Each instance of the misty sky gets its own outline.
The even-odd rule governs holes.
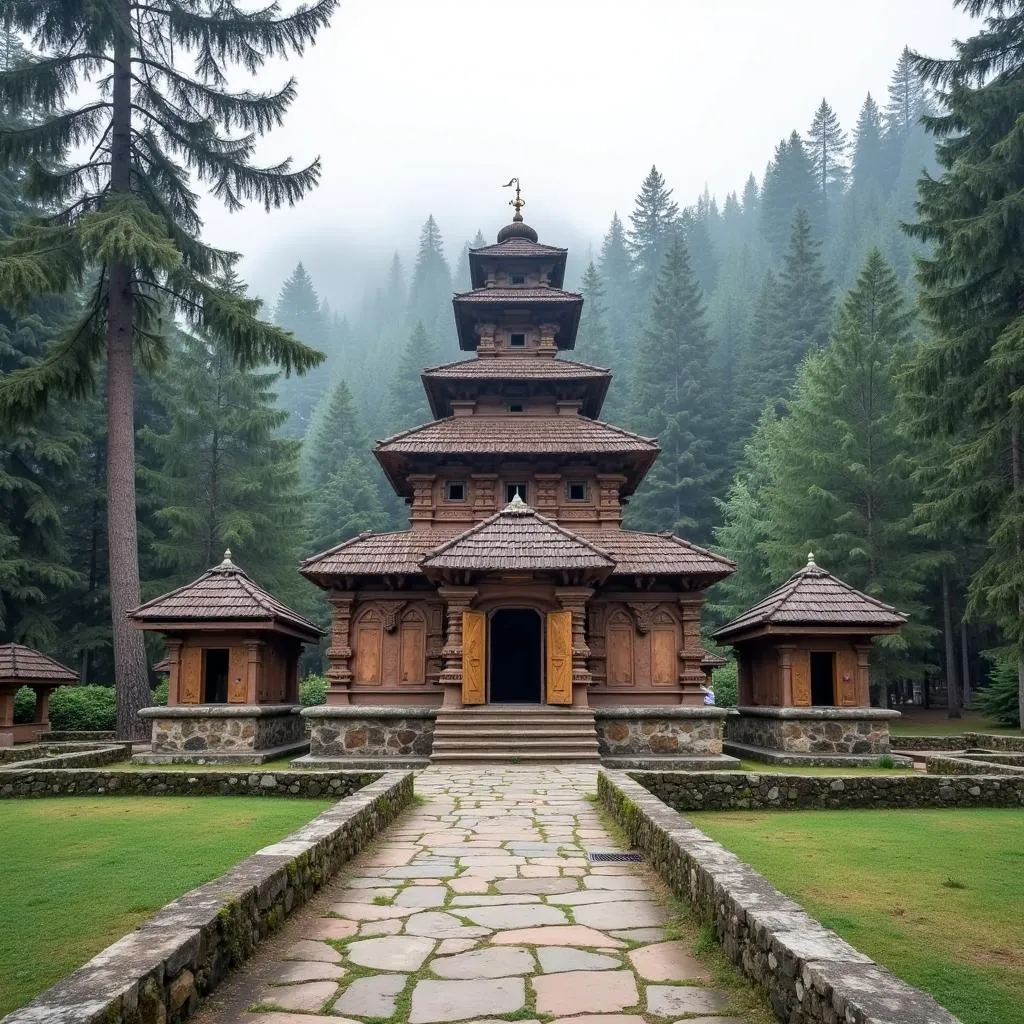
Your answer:
[[[507,4],[444,0],[343,0],[331,28],[302,59],[264,71],[257,84],[279,84],[290,71],[298,76],[299,95],[286,123],[261,144],[267,161],[292,153],[298,163],[319,153],[324,165],[322,185],[297,208],[268,214],[257,207],[232,216],[211,202],[204,207],[210,241],[246,253],[243,270],[256,292],[270,298],[298,259],[305,257],[318,286],[343,302],[398,246],[410,253],[421,221],[432,212],[441,226],[453,264],[464,241],[480,227],[489,238],[508,219],[508,192],[497,187],[514,175],[522,177],[527,220],[540,230],[541,240],[576,247],[599,241],[615,208],[624,218],[651,163],[656,163],[682,203],[690,203],[706,182],[721,199],[753,170],[759,179],[777,141],[794,128],[804,132],[824,94],[850,131],[868,88],[883,103],[888,76],[904,44],[931,54],[947,54],[952,39],[970,34],[972,23],[947,0],[522,0]]]

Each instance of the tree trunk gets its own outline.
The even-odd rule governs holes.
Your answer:
[[[941,572],[941,583],[943,614],[943,629],[945,645],[945,666],[947,701],[947,715],[951,718],[961,717],[959,687],[957,677],[957,658],[953,623],[948,570],[943,568]]]
[[[135,456],[132,268],[125,263],[108,265],[107,392],[107,481],[109,569],[117,715],[117,737],[123,740],[146,739],[148,732],[137,711],[150,702],[147,668],[142,633],[128,620],[127,613],[140,603],[135,486]],[[131,0],[118,0],[119,36],[115,44],[112,96],[113,105],[111,139],[111,193],[128,194],[131,184],[130,156],[131,96],[130,66],[131,50]]]
[[[961,682],[962,686],[962,705],[965,710],[970,710],[972,705],[971,678],[968,639],[968,630],[966,622],[962,617],[960,627]]]
[[[1015,419],[1011,426],[1011,477],[1013,493],[1016,499],[1022,486],[1021,442],[1019,425]],[[1018,706],[1021,726],[1024,730],[1024,647],[1018,642],[1017,674],[1018,678]],[[1024,539],[1018,526],[1016,537],[1016,555],[1019,563],[1024,552]],[[1018,594],[1018,613],[1020,618],[1024,620],[1024,588]],[[1010,394],[1016,390],[1016,373],[1010,373]],[[1013,415],[1017,414],[1011,409]]]

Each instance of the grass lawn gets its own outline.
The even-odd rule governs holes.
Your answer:
[[[867,767],[828,767],[796,766],[776,764],[768,764],[756,761],[743,759],[740,763],[741,770],[749,772],[797,775],[848,776],[863,775],[902,775],[913,774],[913,768],[882,768],[873,766]]]
[[[926,990],[967,1024],[1024,1024],[1024,914],[1020,913],[1024,891],[1024,809],[972,809],[962,810],[712,812],[687,814],[699,827],[755,867],[785,893],[800,901],[814,917],[909,983]]]
[[[293,831],[331,805],[329,800],[279,800],[255,797],[97,797],[0,801],[0,862],[3,866],[3,925],[0,929],[0,1016],[20,1006],[143,921],[170,900],[219,875],[246,856]]]
[[[968,732],[980,732],[1011,735],[1022,735],[1022,730],[999,726],[976,711],[964,711],[959,719],[949,719],[945,709],[912,709],[901,712],[903,717],[890,725],[890,732],[896,735],[953,735]]]

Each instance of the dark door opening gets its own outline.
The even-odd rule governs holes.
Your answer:
[[[811,700],[812,706],[835,706],[834,687],[834,662],[835,656],[833,652],[811,652],[810,657],[811,683]]]
[[[226,703],[229,665],[229,649],[204,649],[204,680],[205,684],[204,703]]]
[[[502,609],[492,615],[490,627],[490,703],[541,703],[541,616],[531,609]]]

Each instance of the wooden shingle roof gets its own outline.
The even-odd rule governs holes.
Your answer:
[[[235,622],[262,623],[306,636],[310,642],[317,642],[324,632],[320,627],[290,609],[257,584],[231,560],[230,551],[226,551],[223,562],[208,570],[191,583],[145,603],[129,613],[129,617],[141,624],[159,628],[159,624],[231,623]]]
[[[52,682],[60,684],[73,684],[78,682],[78,674],[52,658],[36,650],[17,643],[0,644],[0,682]]]
[[[513,235],[493,244],[470,250],[468,254],[472,287],[479,288],[486,284],[487,267],[506,265],[510,263],[522,265],[523,260],[550,265],[550,283],[556,287],[561,287],[563,283],[567,253],[566,249],[537,242],[526,236]]]
[[[441,542],[437,533],[421,530],[407,530],[380,534],[364,533],[304,560],[300,567],[300,573],[315,582],[324,583],[338,576],[351,575],[402,575],[419,573],[421,560]]]
[[[521,380],[576,379],[602,378],[611,376],[608,369],[576,361],[552,357],[532,356],[476,357],[427,368],[422,371],[421,377],[460,379],[495,378]]]
[[[888,633],[897,631],[907,619],[907,615],[884,603],[857,590],[818,566],[810,554],[807,565],[794,574],[787,582],[756,605],[713,633],[715,640],[732,642],[752,633],[770,632],[779,633],[789,628],[814,627],[830,627],[841,633],[845,628],[863,633]]]
[[[721,579],[732,573],[736,566],[736,562],[669,533],[655,533],[614,529],[594,531],[581,528],[579,532],[608,552],[615,561],[616,565],[612,575],[691,575]]]
[[[592,543],[538,514],[516,495],[511,503],[497,513],[438,547],[422,561],[423,570],[451,569],[525,571],[585,570],[609,572],[614,564],[612,559]]]

